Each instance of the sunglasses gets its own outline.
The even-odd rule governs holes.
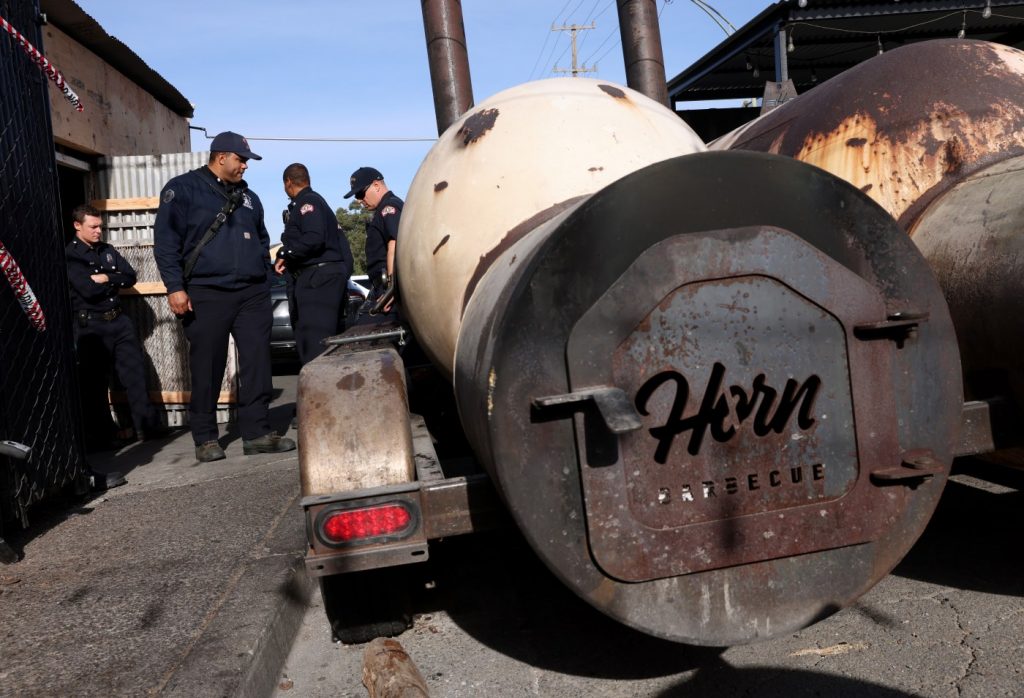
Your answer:
[[[376,180],[365,187],[361,190],[355,194],[355,199],[361,201],[364,199],[367,192],[376,182]]]

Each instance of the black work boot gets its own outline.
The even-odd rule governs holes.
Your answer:
[[[89,474],[90,488],[97,493],[103,491],[126,484],[126,478],[120,471],[113,471],[104,473],[93,470],[90,467]]]
[[[246,455],[251,455],[259,453],[275,453],[291,451],[295,449],[296,445],[294,440],[282,436],[273,431],[255,439],[243,440],[243,453]]]
[[[196,447],[196,459],[200,462],[210,462],[220,460],[226,458],[225,452],[216,440],[210,440]]]

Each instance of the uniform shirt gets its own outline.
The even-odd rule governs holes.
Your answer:
[[[403,206],[403,201],[389,190],[382,198],[374,212],[373,216],[366,227],[366,256],[367,272],[372,283],[378,286],[386,271],[387,249],[389,240],[397,240],[400,216]]]
[[[84,310],[95,313],[101,313],[120,307],[119,289],[133,287],[136,282],[136,272],[114,247],[103,241],[91,246],[75,237],[66,247],[65,253],[71,292],[72,305],[75,311]],[[90,278],[96,274],[106,274],[109,278],[108,283],[97,283]]]
[[[281,241],[282,245],[278,254],[284,259],[289,270],[294,271],[316,264],[332,262],[343,262],[349,276],[353,268],[353,260],[350,246],[344,232],[340,228],[335,214],[324,198],[310,188],[305,186],[288,205],[288,215]]]
[[[264,210],[258,196],[248,189],[244,181],[231,185],[217,178],[206,165],[171,179],[162,191],[154,229],[154,253],[160,274],[169,294],[185,289],[183,273],[185,263],[227,201],[229,193],[236,188],[243,190],[239,204],[211,241],[202,248],[188,285],[235,289],[266,282],[270,268],[269,237],[264,220]]]

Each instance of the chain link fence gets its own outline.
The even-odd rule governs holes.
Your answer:
[[[56,168],[48,107],[48,80],[11,35],[4,32],[0,38],[0,222],[0,241],[9,254],[4,275],[0,275],[0,437],[32,447],[30,458],[22,460],[0,455],[0,533],[14,521],[27,525],[27,507],[57,490],[84,485],[87,470],[82,446],[79,403],[76,389],[71,314],[58,205]],[[0,0],[0,15],[38,47],[40,39],[34,0]],[[45,318],[45,330],[33,323],[19,301],[25,292],[18,293],[9,278],[19,270],[32,289]]]

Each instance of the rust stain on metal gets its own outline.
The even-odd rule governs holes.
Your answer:
[[[434,249],[432,255],[436,255],[441,248],[450,240],[450,235],[446,234]]]
[[[463,145],[468,145],[478,140],[493,128],[499,115],[499,110],[494,108],[482,110],[471,115],[466,119],[455,135],[462,138]]]
[[[435,193],[443,190],[448,187],[448,182],[443,180],[439,182],[434,185],[434,189]]]
[[[336,384],[337,388],[343,390],[356,390],[360,388],[365,384],[365,380],[361,373],[357,372],[349,373],[341,377]]]
[[[619,88],[608,84],[601,84],[597,87],[607,94],[618,99],[627,99],[625,92]]]
[[[953,174],[959,171],[963,167],[965,157],[964,146],[958,137],[955,136],[946,142],[944,148],[944,159],[946,164],[945,171],[946,174]]]
[[[977,170],[1024,153],[1024,52],[987,42],[948,39],[915,43],[866,61],[764,116],[732,138],[726,137],[721,147],[738,148],[788,155],[825,169],[867,192],[907,229],[934,198]],[[936,75],[958,75],[957,80],[936,90],[935,81],[920,79],[920,65],[934,66]]]
[[[390,354],[386,354],[381,357],[380,366],[380,379],[385,383],[393,388],[404,396],[405,394],[405,387],[403,374],[397,369],[394,359]]]
[[[467,304],[480,280],[496,259],[520,239],[546,221],[554,217],[590,194],[571,198],[555,204],[550,207],[535,214],[512,228],[492,249],[482,256],[467,285],[464,294],[460,313],[460,317],[464,314]]]

